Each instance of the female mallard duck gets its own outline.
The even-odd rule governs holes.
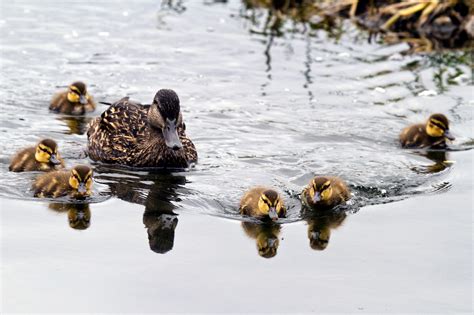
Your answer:
[[[93,173],[91,167],[84,165],[77,165],[71,170],[61,170],[47,173],[38,177],[34,183],[33,188],[35,197],[52,197],[56,198],[68,195],[71,197],[78,199],[82,199],[90,195],[93,181],[92,177]]]
[[[53,98],[51,101],[49,109],[58,112],[66,114],[81,115],[95,110],[96,104],[91,96],[87,93],[87,89],[86,85],[82,82],[75,82],[70,85],[66,91],[60,92],[53,96]]]
[[[50,139],[43,139],[34,147],[29,147],[22,150],[15,154],[11,161],[9,168],[9,170],[14,172],[33,171],[49,171],[57,169],[64,168],[64,162],[58,152],[58,147],[55,141]]]
[[[88,153],[90,158],[96,161],[139,167],[187,168],[190,162],[197,162],[197,153],[193,143],[185,136],[185,127],[180,109],[180,103],[177,95],[173,90],[162,89],[157,92],[151,105],[143,105],[132,102],[126,97],[113,104],[99,117],[92,121],[88,133]]]
[[[303,204],[311,208],[318,209],[329,209],[345,203],[350,197],[350,192],[345,183],[340,178],[334,177],[315,176],[308,185],[302,192],[301,197]]]
[[[274,221],[281,217],[286,217],[286,209],[280,196],[276,191],[263,187],[256,187],[245,193],[240,202],[239,210],[241,214],[259,218],[269,218]]]
[[[407,148],[446,148],[446,140],[453,140],[455,139],[451,134],[449,130],[449,122],[445,115],[441,114],[434,114],[429,117],[426,123],[412,125],[403,129],[399,137],[402,147]]]

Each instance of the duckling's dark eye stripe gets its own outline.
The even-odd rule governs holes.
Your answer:
[[[441,129],[445,129],[446,127],[442,124],[435,121],[431,120],[431,123]]]
[[[330,185],[323,185],[321,188],[321,192],[329,188]]]
[[[45,148],[41,147],[39,147],[40,150],[49,154],[51,154],[51,152]]]

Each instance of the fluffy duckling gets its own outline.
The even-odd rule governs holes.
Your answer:
[[[71,84],[66,91],[60,92],[53,96],[53,98],[51,101],[49,109],[58,112],[66,114],[81,115],[95,110],[96,104],[91,96],[88,94],[86,85],[82,82],[77,81]]]
[[[239,210],[241,214],[259,218],[269,218],[275,222],[279,217],[286,217],[286,209],[283,203],[282,199],[278,193],[274,190],[263,187],[256,187],[245,193],[240,202]]]
[[[315,176],[303,191],[301,197],[303,204],[311,208],[320,209],[329,209],[345,203],[350,197],[350,191],[345,183],[340,178],[334,177]]]
[[[61,170],[47,173],[38,177],[34,183],[33,188],[35,197],[52,197],[56,198],[68,195],[71,197],[78,199],[82,199],[90,195],[93,181],[92,177],[93,173],[92,169],[88,166],[84,165],[78,165],[69,171],[67,170]]]
[[[99,117],[92,121],[88,133],[88,153],[90,158],[96,161],[139,167],[187,168],[190,162],[197,162],[197,153],[193,143],[185,134],[185,127],[180,109],[180,100],[173,90],[163,89],[157,92],[151,105],[143,105],[131,101],[126,97],[113,104]]]
[[[64,160],[59,156],[57,143],[51,139],[43,139],[34,147],[29,147],[22,150],[15,154],[10,163],[9,170],[14,172],[33,171],[49,171],[64,168]]]
[[[434,114],[429,117],[426,123],[412,125],[403,129],[399,137],[402,147],[407,148],[445,148],[447,140],[453,140],[455,139],[451,134],[449,130],[449,122],[446,116],[442,114]]]
[[[247,235],[251,238],[255,239],[257,247],[258,253],[261,257],[267,258],[271,258],[276,256],[279,244],[280,224],[269,223],[259,224],[251,222],[242,222],[242,227]]]

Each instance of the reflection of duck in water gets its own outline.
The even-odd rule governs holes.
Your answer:
[[[274,221],[286,216],[286,209],[284,205],[283,201],[279,194],[275,190],[262,187],[255,187],[245,193],[240,202],[239,210],[241,214],[250,216],[258,218],[269,218]]]
[[[87,229],[90,225],[91,216],[91,212],[88,204],[84,203],[84,204],[60,203],[50,203],[49,206],[50,209],[60,213],[67,212],[68,216],[69,226],[74,229],[81,230]]]
[[[88,125],[93,118],[94,117],[80,116],[58,116],[57,119],[65,123],[69,129],[69,134],[73,134],[82,135],[86,133],[88,128]]]
[[[446,148],[446,142],[455,139],[451,134],[449,128],[449,122],[446,116],[442,114],[434,114],[429,117],[426,123],[412,125],[403,129],[399,137],[402,147],[407,148],[434,148],[441,149]]]
[[[424,151],[415,153],[419,155],[425,157],[434,162],[434,164],[418,167],[413,167],[412,170],[420,174],[433,173],[437,173],[442,171],[451,166],[453,162],[448,160],[448,156],[447,152],[443,151]]]
[[[304,211],[308,213],[304,214],[306,220],[308,224],[308,238],[310,242],[310,247],[315,250],[324,250],[328,245],[330,238],[331,230],[336,228],[340,226],[344,221],[346,217],[346,213],[343,211],[322,211],[317,213],[310,211]]]
[[[257,245],[258,253],[261,257],[268,258],[272,258],[277,254],[277,250],[279,245],[279,240],[278,236],[280,232],[280,225],[271,222],[263,223],[246,222],[242,222],[242,226],[246,234],[251,238],[255,239]]]
[[[147,230],[150,249],[157,253],[165,253],[169,251],[173,248],[175,231],[178,223],[178,215],[173,212],[176,207],[172,201],[180,201],[176,190],[187,182],[185,176],[177,176],[170,174],[149,174],[135,178],[121,178],[118,182],[116,177],[110,177],[105,174],[100,174],[96,177],[107,181],[112,193],[122,200],[138,204],[145,205],[145,210],[143,216],[143,222]],[[100,166],[97,171],[101,172]]]

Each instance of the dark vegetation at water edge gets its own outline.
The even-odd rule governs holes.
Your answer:
[[[406,42],[410,45],[410,52],[423,52],[444,49],[472,49],[474,36],[474,5],[472,1],[464,0],[391,0],[387,1],[371,0],[339,0],[335,1],[321,0],[242,0],[247,9],[267,8],[269,13],[265,18],[263,32],[281,35],[282,26],[286,20],[302,23],[311,29],[326,29],[334,36],[341,35],[341,21],[347,18],[371,33],[370,40],[381,38],[387,43]],[[249,19],[255,19],[256,15],[251,13]]]

